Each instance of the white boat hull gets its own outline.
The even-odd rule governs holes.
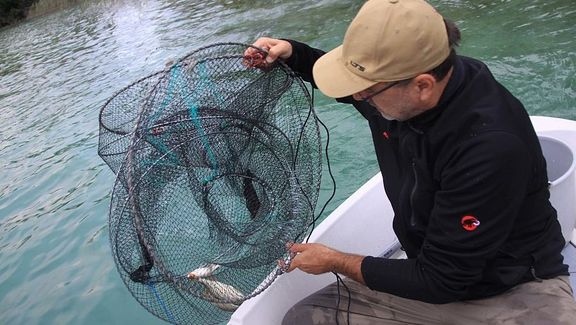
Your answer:
[[[379,256],[398,249],[397,239],[392,230],[393,211],[384,190],[381,177],[378,173],[330,214],[313,232],[310,238],[310,242],[320,242],[329,246],[343,251],[365,255]],[[280,324],[285,313],[293,304],[336,280],[331,273],[315,276],[296,270],[290,273],[282,275],[263,293],[243,303],[233,315],[229,323],[233,325],[246,324],[265,324],[269,325]],[[576,121],[555,118],[535,116],[531,118],[535,128],[538,134],[560,140],[565,143],[571,148],[572,152],[576,152]],[[573,221],[567,234],[571,232],[572,239],[576,244],[576,233]],[[576,195],[572,199],[567,198],[556,204],[572,203],[576,202]],[[576,210],[572,209],[569,213],[576,214]],[[576,176],[572,175],[573,181],[576,182]]]

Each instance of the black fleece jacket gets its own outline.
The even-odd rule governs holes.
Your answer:
[[[537,137],[523,105],[500,84],[496,81],[486,66],[477,60],[459,56],[448,84],[437,106],[407,121],[402,122],[385,120],[370,104],[355,101],[350,97],[337,99],[341,102],[352,104],[368,120],[386,192],[395,212],[393,228],[409,259],[400,260],[371,257],[365,257],[360,268],[368,288],[434,304],[487,297],[501,293],[518,284],[568,274],[561,252],[564,242],[555,211],[550,203],[545,161]],[[300,76],[314,85],[311,71],[314,63],[324,52],[292,40],[293,54],[286,62]]]

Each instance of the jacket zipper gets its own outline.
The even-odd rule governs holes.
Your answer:
[[[418,185],[418,175],[416,169],[416,164],[414,158],[412,158],[411,163],[411,165],[414,177],[414,184],[411,191],[410,198],[410,205],[411,211],[410,224],[412,227],[416,226],[416,216],[414,210],[414,199],[415,195]]]
[[[530,270],[531,274],[536,282],[542,282],[543,280],[536,275],[536,272],[534,266],[530,266]]]

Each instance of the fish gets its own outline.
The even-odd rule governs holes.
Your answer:
[[[213,275],[215,271],[219,269],[220,265],[218,264],[210,263],[202,267],[196,269],[189,273],[188,274],[188,278],[193,279],[201,278],[205,278]]]
[[[211,263],[196,269],[188,274],[188,278],[199,283],[204,287],[204,291],[202,292],[201,297],[221,309],[227,311],[235,311],[240,306],[241,302],[245,300],[245,296],[238,289],[231,285],[218,281],[214,276],[214,272],[220,268],[220,265]]]
[[[238,289],[231,285],[220,282],[212,278],[198,278],[195,280],[205,287],[205,291],[202,293],[202,297],[219,308],[226,311],[235,311],[240,305],[245,298],[243,294]],[[216,302],[218,301],[224,301],[222,302]]]

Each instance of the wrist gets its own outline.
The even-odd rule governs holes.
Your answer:
[[[332,259],[332,263],[331,268],[332,272],[335,272],[349,277],[361,283],[364,283],[363,277],[361,272],[361,268],[362,262],[365,256],[343,253],[338,251],[334,251],[334,255]]]

